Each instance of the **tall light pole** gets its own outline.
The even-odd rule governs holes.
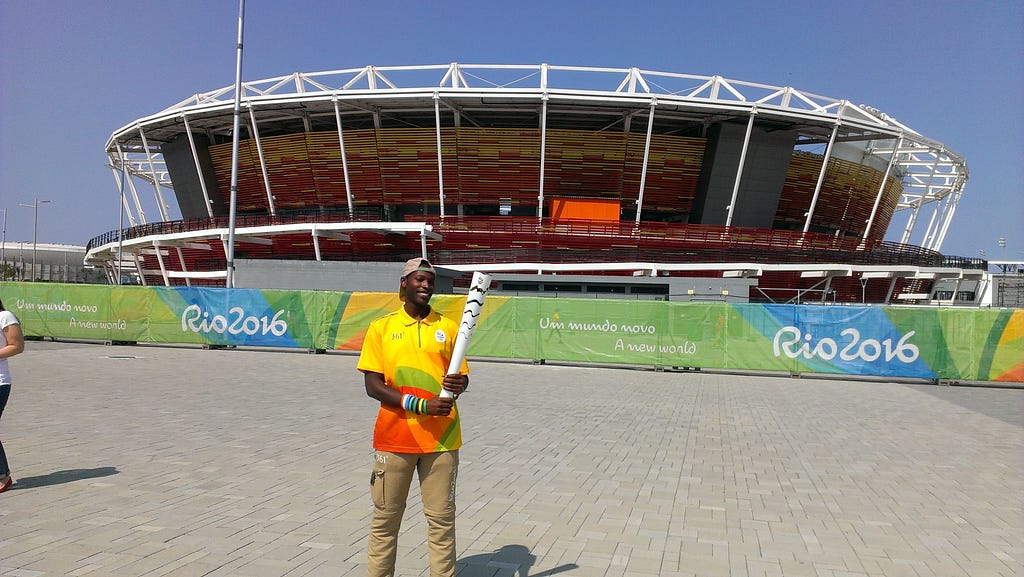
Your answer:
[[[234,261],[236,222],[239,161],[240,128],[242,81],[243,33],[245,0],[239,0],[238,25],[236,59],[234,103],[234,116],[232,136],[232,158],[229,203],[229,225],[226,251],[226,288],[234,288]]]
[[[2,263],[3,275],[0,280],[6,280],[6,230],[7,208],[1,209],[4,213],[3,217],[2,232],[2,240],[0,240],[0,263]]]
[[[33,240],[32,263],[32,272],[30,276],[35,277],[36,273],[36,256],[37,240],[38,218],[38,208],[40,204],[50,203],[50,200],[41,200],[36,198],[33,204],[20,204],[20,206],[34,209]],[[35,280],[35,278],[31,278],[30,280]]]
[[[1005,255],[1006,241],[1005,237],[998,237],[998,245],[1001,249],[1001,260],[1005,261],[1006,259]],[[1008,272],[1010,268],[1009,263],[1005,262],[999,266],[1002,269],[1004,277]]]

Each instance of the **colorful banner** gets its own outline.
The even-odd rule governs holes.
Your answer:
[[[309,330],[318,328],[316,323],[310,324],[310,318],[316,319],[319,313],[313,305],[308,316],[306,306],[314,303],[303,299],[303,293],[298,291],[263,291],[256,289],[224,289],[181,287],[160,287],[152,289],[159,298],[159,305],[151,307],[149,340],[153,342],[190,342],[216,345],[294,347],[313,348],[314,337]]]
[[[737,304],[491,296],[487,298],[469,349],[469,356],[521,359],[738,370],[757,370],[958,380],[1024,382],[1024,310],[959,308]],[[177,287],[122,287],[36,283],[0,283],[0,300],[20,318],[26,336],[112,341],[359,350],[369,322],[402,306],[396,294]],[[463,295],[436,295],[431,304],[442,313],[458,321],[466,302]]]
[[[6,309],[12,311],[20,319],[26,336],[46,336],[105,341],[145,341],[148,330],[150,301],[154,296],[152,290],[135,290],[136,287],[113,287],[101,285],[79,285],[36,283],[0,283],[0,297]]]

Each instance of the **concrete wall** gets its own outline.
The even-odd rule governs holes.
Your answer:
[[[494,274],[491,294],[572,298],[608,298],[613,299],[727,302],[748,302],[749,288],[757,283],[756,279],[732,278],[638,277],[620,277],[577,275],[550,275]],[[237,288],[280,289],[287,290],[322,290],[364,292],[393,292],[397,294],[402,263],[392,263],[239,259],[236,262],[235,283]],[[435,289],[435,294],[455,294],[454,280],[461,276],[468,280],[472,275],[436,266],[438,273]],[[664,286],[665,294],[641,294],[631,292],[630,286]],[[601,292],[600,287],[610,285],[626,287],[625,293]],[[537,290],[504,289],[508,285],[536,285]],[[558,285],[579,287],[570,291],[556,290]]]
[[[733,214],[732,226],[771,228],[796,140],[796,132],[776,130],[770,132],[755,124],[751,133],[744,168]],[[746,125],[738,123],[720,123],[709,128],[706,153],[690,223],[697,224],[725,226],[746,132]]]
[[[235,274],[235,287],[240,288],[352,291],[358,292],[398,292],[400,275],[404,263],[313,261],[255,259],[237,259]],[[453,280],[462,273],[437,267],[435,294],[453,294]]]
[[[181,135],[173,141],[162,145],[161,149],[168,172],[174,184],[175,194],[183,219],[207,218],[209,214],[206,207],[199,175],[196,170],[195,162],[187,135]],[[225,215],[229,212],[228,203],[221,194],[217,185],[214,168],[208,152],[209,145],[205,135],[194,135],[194,139],[214,216]]]
[[[526,296],[572,298],[647,300],[686,302],[696,301],[719,302],[749,302],[749,288],[757,284],[757,279],[734,278],[674,277],[621,277],[590,275],[554,275],[494,274],[491,294],[503,294],[513,296]],[[621,288],[623,292],[608,292],[609,287]]]

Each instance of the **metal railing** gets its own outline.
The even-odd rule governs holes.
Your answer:
[[[451,264],[511,262],[620,262],[654,260],[673,262],[849,263],[858,264],[933,266],[955,266],[954,261],[977,266],[976,259],[948,260],[937,252],[916,246],[884,241],[795,231],[653,222],[641,222],[639,227],[628,221],[559,220],[501,216],[430,218],[408,217],[408,220],[427,221],[445,240],[430,250]],[[344,208],[298,209],[269,214],[240,214],[236,220],[236,228],[304,223],[372,222],[381,221],[383,210],[378,207],[366,207],[352,215]],[[227,228],[228,216],[144,224],[123,230],[123,240],[154,236]],[[113,230],[90,240],[87,250],[118,241],[119,231]],[[516,247],[516,243],[525,239],[538,241],[531,247]],[[367,255],[368,259],[387,259],[390,255]],[[472,248],[467,245],[478,245],[486,248]]]

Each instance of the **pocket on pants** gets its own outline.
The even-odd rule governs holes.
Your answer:
[[[385,489],[386,479],[384,470],[375,468],[371,475],[370,482],[372,499],[376,507],[382,508],[386,506]]]

